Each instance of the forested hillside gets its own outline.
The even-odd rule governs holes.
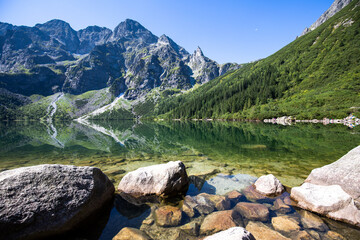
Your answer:
[[[236,70],[207,83],[196,90],[161,101],[155,109],[155,115],[159,115],[159,118],[210,118],[261,119],[288,115],[301,118],[343,117],[360,105],[360,4],[358,0],[350,4],[315,30],[299,38],[268,58],[245,65],[240,69]]]

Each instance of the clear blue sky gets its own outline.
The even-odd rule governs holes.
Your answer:
[[[119,23],[127,18],[134,19],[158,36],[165,33],[177,43],[188,51],[193,52],[197,46],[201,47],[205,55],[221,63],[230,62],[242,63],[267,57],[295,39],[305,27],[309,26],[332,4],[333,0],[245,0],[161,0],[66,0],[0,0],[0,21],[18,25],[33,26],[37,23],[42,23],[55,18],[66,21],[76,30],[92,25],[104,26],[113,29]]]

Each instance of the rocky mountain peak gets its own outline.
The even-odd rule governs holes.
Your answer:
[[[65,45],[66,49],[72,52],[76,51],[79,45],[79,40],[77,36],[77,32],[73,29],[71,27],[67,22],[60,20],[56,19],[54,19],[42,24],[36,24],[35,27],[46,33],[50,36],[56,39],[60,42]]]
[[[205,57],[200,47],[198,46],[196,50],[194,52],[194,56],[197,57]]]
[[[324,12],[317,21],[312,24],[309,28],[305,28],[301,35],[299,36],[302,36],[308,33],[309,32],[314,30],[334,15],[341,10],[351,2],[353,0],[335,0],[332,4],[329,9]]]
[[[149,43],[154,43],[157,41],[157,37],[139,23],[136,21],[130,19],[126,19],[125,21],[120,23],[114,30],[111,40],[114,41],[122,39],[130,40],[137,39],[142,39],[144,42]]]
[[[164,34],[163,35],[162,34],[158,40],[157,46],[158,44],[159,48],[161,45],[169,45],[175,52],[183,57],[188,56],[189,54],[186,50],[178,45],[169,37]]]

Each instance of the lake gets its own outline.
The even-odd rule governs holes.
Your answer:
[[[47,163],[52,164],[69,164],[81,166],[94,166],[100,168],[109,177],[116,187],[121,179],[127,172],[132,171],[140,167],[163,163],[176,160],[181,160],[187,168],[188,175],[202,176],[206,181],[220,173],[228,175],[246,174],[258,177],[262,175],[272,173],[286,186],[291,187],[300,185],[305,179],[312,169],[334,162],[353,148],[360,145],[360,127],[352,129],[342,125],[300,124],[287,126],[257,123],[235,122],[182,122],[178,121],[166,122],[102,121],[94,121],[87,124],[74,122],[57,122],[52,126],[38,122],[6,122],[0,124],[0,171],[21,167]],[[122,222],[122,226],[131,226],[133,220],[127,222],[114,208],[111,212],[109,225],[114,224],[118,221]],[[104,229],[108,232],[102,235],[102,239],[112,238],[114,231]],[[143,214],[149,214],[147,209]]]

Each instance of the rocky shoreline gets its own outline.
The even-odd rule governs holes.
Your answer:
[[[140,168],[125,175],[119,183],[117,191],[114,196],[114,186],[100,169],[89,167],[80,167],[64,165],[41,165],[0,172],[0,239],[34,239],[58,236],[68,234],[67,239],[80,237],[68,233],[81,226],[92,224],[98,225],[98,234],[84,237],[88,239],[98,239],[105,225],[96,224],[100,215],[109,218],[110,205],[126,219],[136,219],[140,222],[137,227],[125,226],[112,235],[113,239],[268,239],[352,239],[360,234],[360,194],[359,190],[360,178],[360,146],[351,151],[336,162],[313,171],[301,186],[291,189],[284,187],[276,177],[270,174],[257,179],[251,176],[242,174],[234,176],[220,175],[207,181],[200,177],[187,175],[185,165],[180,161]],[[339,231],[339,222],[330,220],[329,218],[350,224],[347,231]]]

